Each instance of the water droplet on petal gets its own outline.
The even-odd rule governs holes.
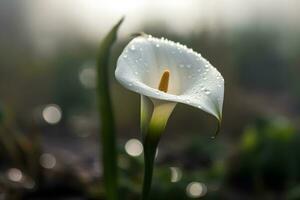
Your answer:
[[[179,65],[180,68],[184,68],[184,65],[182,64]]]
[[[191,65],[187,65],[187,68],[191,68]]]
[[[135,50],[135,46],[133,45],[129,48],[133,51]]]
[[[156,47],[159,48],[161,46],[158,44],[156,44]]]
[[[206,88],[204,90],[205,94],[209,95],[210,94],[210,90]]]

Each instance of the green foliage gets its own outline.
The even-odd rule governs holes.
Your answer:
[[[104,183],[106,195],[106,199],[110,200],[114,200],[118,199],[117,182],[117,164],[115,130],[114,118],[113,111],[111,103],[111,97],[109,89],[109,77],[108,73],[110,53],[112,46],[116,40],[117,36],[117,32],[124,19],[123,17],[111,30],[105,37],[101,42],[97,59],[97,87],[98,101],[99,111],[101,123],[101,129],[100,136],[102,144],[102,156],[104,175]]]
[[[297,173],[300,166],[296,161],[299,160],[296,156],[295,149],[299,149],[299,145],[296,145],[296,141],[298,141],[296,131],[293,125],[286,120],[281,118],[269,120],[258,120],[254,126],[249,126],[244,132],[241,139],[239,147],[237,150],[237,154],[231,159],[228,171],[227,181],[234,186],[243,189],[251,190],[255,193],[259,193],[261,191],[285,191],[289,186],[292,183],[299,179]]]

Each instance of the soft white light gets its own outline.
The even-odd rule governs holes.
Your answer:
[[[136,157],[141,155],[143,151],[143,146],[141,142],[139,140],[135,139],[131,139],[127,141],[125,145],[125,151],[131,156]]]
[[[22,172],[18,169],[16,168],[12,168],[7,171],[7,175],[8,179],[14,182],[20,182],[22,180],[23,176]]]
[[[92,89],[96,87],[96,69],[92,67],[86,67],[82,69],[79,74],[79,79],[83,86],[89,89]]]
[[[179,181],[180,179],[181,181],[182,176],[182,172],[180,168],[176,167],[170,167],[171,175],[171,182],[174,183]]]
[[[190,182],[186,188],[186,192],[189,197],[193,198],[197,198],[203,196],[207,193],[207,188],[205,184],[198,182],[191,182],[191,184]]]
[[[56,163],[56,159],[52,154],[46,153],[44,154],[42,154],[40,158],[40,162],[41,166],[47,169],[50,169],[55,167]]]
[[[33,189],[35,186],[35,182],[31,179],[28,180],[28,177],[25,183],[24,182],[24,187],[28,189]]]
[[[43,109],[42,114],[43,118],[47,123],[52,124],[56,124],[61,120],[62,116],[62,112],[59,106],[54,104],[49,104],[51,105],[48,105]]]

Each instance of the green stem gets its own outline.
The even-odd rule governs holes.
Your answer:
[[[142,130],[146,132],[146,134],[143,133],[144,137],[143,143],[144,147],[144,162],[145,166],[144,175],[143,187],[142,196],[142,200],[146,200],[149,199],[149,196],[151,188],[153,173],[155,157],[157,148],[161,135],[165,128],[167,122],[176,104],[168,102],[169,103],[164,103],[156,101],[154,101],[154,109],[147,129]]]
[[[145,148],[144,155],[144,162],[145,166],[144,177],[143,187],[142,200],[146,200],[149,198],[150,188],[151,190],[152,178],[153,174],[154,162],[156,153],[157,145],[158,147],[159,138],[154,138],[147,134],[144,141],[144,150]]]
[[[111,30],[106,36],[103,40],[100,46],[97,63],[97,88],[98,104],[101,123],[100,137],[102,144],[102,157],[104,180],[104,184],[106,196],[106,199],[110,200],[114,200],[118,199],[117,182],[117,158],[115,132],[115,124],[109,88],[109,72],[108,68],[109,64],[110,52],[111,47],[116,39],[118,29],[124,19],[122,18]]]

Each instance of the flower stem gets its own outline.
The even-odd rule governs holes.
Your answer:
[[[144,175],[143,187],[142,196],[142,200],[148,200],[151,188],[154,165],[157,147],[160,139],[160,137],[165,128],[167,122],[176,104],[177,103],[163,103],[156,101],[154,101],[154,107],[151,119],[150,120],[149,124],[146,130],[142,130],[145,131],[143,143],[144,149],[144,162],[145,166]]]
[[[149,196],[150,191],[152,182],[153,171],[154,165],[155,156],[157,147],[159,140],[159,138],[153,138],[148,134],[147,134],[144,141],[144,165],[145,163],[144,178],[143,187],[142,200],[147,200]]]
[[[109,87],[109,73],[108,65],[109,67],[110,50],[117,37],[117,31],[123,20],[123,17],[111,30],[106,36],[101,43],[98,55],[97,66],[97,87],[98,105],[101,123],[100,137],[102,144],[102,158],[104,179],[105,195],[107,200],[118,200],[117,181],[117,154],[116,150],[115,127],[114,118]]]

